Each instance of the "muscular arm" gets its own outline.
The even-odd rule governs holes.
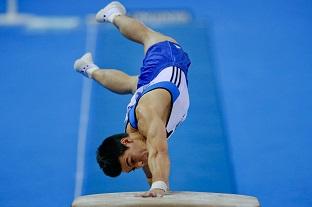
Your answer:
[[[132,94],[136,91],[138,78],[137,76],[130,76],[121,71],[113,69],[98,69],[100,70],[95,70],[92,74],[93,79],[94,79],[99,83],[109,90],[115,93],[122,94]]]
[[[152,177],[153,182],[158,181],[162,181],[166,182],[168,187],[169,182],[170,162],[168,154],[168,149],[166,127],[166,123],[171,104],[171,97],[167,91],[161,90],[155,90],[144,96],[141,99],[136,110],[139,131],[146,137],[146,146],[149,154],[148,157],[148,164]]]
[[[158,181],[163,181],[168,184],[169,179],[170,163],[168,153],[168,149],[166,137],[166,131],[165,126],[162,120],[158,117],[156,113],[151,113],[150,117],[145,115],[144,115],[148,120],[142,117],[140,122],[139,120],[139,130],[143,132],[147,138],[146,143],[147,149],[149,154],[148,157],[148,164],[152,177],[153,182]]]
[[[149,158],[148,156],[149,166],[153,175],[153,181],[157,181],[160,180],[164,181],[168,183],[169,172],[170,164],[168,154],[168,148],[167,144],[165,128],[163,124],[160,120],[155,119],[151,121],[151,126],[149,129],[147,133],[148,138],[147,143],[147,148],[149,152]]]

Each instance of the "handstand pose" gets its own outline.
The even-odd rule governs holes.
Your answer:
[[[125,37],[144,46],[145,57],[140,72],[139,76],[130,76],[118,70],[110,69],[101,69],[93,63],[91,54],[87,53],[75,62],[74,67],[76,71],[81,73],[86,76],[95,80],[106,88],[116,93],[123,94],[128,94],[132,92],[133,96],[127,108],[125,123],[125,132],[108,137],[103,142],[98,148],[97,153],[97,162],[105,174],[112,177],[118,176],[122,171],[127,173],[142,166],[151,187],[142,197],[152,197],[163,196],[168,189],[169,181],[170,161],[168,155],[168,148],[167,139],[181,122],[185,120],[189,106],[189,100],[187,78],[187,74],[190,63],[188,56],[182,49],[180,45],[172,38],[154,31],[144,25],[140,22],[130,17],[126,16],[126,9],[121,3],[114,1],[109,4],[97,13],[96,18],[97,22],[109,22],[114,24]]]

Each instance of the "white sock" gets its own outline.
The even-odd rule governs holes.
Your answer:
[[[113,23],[114,18],[117,16],[121,15],[120,11],[117,9],[113,8],[112,10],[112,14],[108,16],[110,17],[107,18],[109,22]]]
[[[88,64],[85,66],[83,67],[86,67],[86,72],[89,78],[92,78],[92,74],[94,71],[99,69],[99,67],[93,63],[89,64]]]

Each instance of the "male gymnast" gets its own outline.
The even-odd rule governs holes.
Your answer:
[[[97,153],[97,161],[100,167],[106,175],[113,177],[119,176],[121,172],[129,172],[142,167],[151,186],[149,190],[142,195],[142,197],[162,197],[169,189],[169,178],[170,162],[168,154],[168,148],[167,139],[181,122],[185,120],[189,106],[189,100],[187,74],[190,63],[188,56],[177,42],[173,38],[152,30],[133,18],[126,16],[126,8],[119,2],[113,1],[97,13],[96,18],[97,22],[110,22],[127,38],[144,46],[145,57],[138,76],[130,76],[118,70],[112,69],[101,69],[93,62],[91,53],[87,53],[75,61],[74,67],[77,72],[81,73],[87,77],[95,80],[109,90],[119,94],[133,94],[130,102],[127,107],[127,111],[125,121],[125,132],[120,134],[113,135],[105,139],[98,148]]]

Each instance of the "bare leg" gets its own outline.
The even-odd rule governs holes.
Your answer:
[[[136,92],[138,78],[135,76],[130,76],[126,74],[121,71],[112,69],[99,69],[99,67],[93,63],[93,59],[91,53],[86,53],[80,58],[75,61],[74,66],[75,70],[80,73],[81,73],[87,77],[92,78],[109,90],[116,93],[121,94],[127,94]]]
[[[114,24],[124,36],[133,41],[144,45],[144,51],[146,52],[148,48],[154,44],[159,42],[168,40],[173,42],[177,42],[174,39],[168,36],[164,35],[149,28],[134,18],[123,15],[121,15],[115,17],[113,22]]]
[[[154,44],[159,42],[169,40],[167,41],[177,42],[173,38],[154,31],[147,27],[137,20],[133,18],[123,15],[114,17],[114,24],[125,37],[144,46],[144,51],[146,52],[150,46]],[[112,69],[100,69],[92,72],[92,78],[96,80],[100,84],[109,90],[116,93],[121,94],[125,94],[134,93],[136,90],[138,80],[137,76],[130,76],[126,74],[121,71]]]
[[[168,40],[173,42],[177,42],[173,38],[154,31],[147,27],[137,20],[133,18],[123,15],[114,17],[114,24],[125,37],[144,46],[145,53],[149,47],[154,44],[159,42]],[[137,76],[130,76],[126,74],[121,71],[112,69],[105,69],[103,70],[97,70],[93,72],[92,77],[94,79],[99,83],[109,90],[116,93],[121,94],[127,94],[136,92],[137,80],[138,82]]]
[[[115,93],[122,94],[132,94],[136,91],[137,87],[137,83],[138,79],[137,76],[130,76],[126,74],[121,71],[113,69],[97,69],[99,70],[95,70],[92,74],[92,78],[98,82],[100,84],[109,90]]]

